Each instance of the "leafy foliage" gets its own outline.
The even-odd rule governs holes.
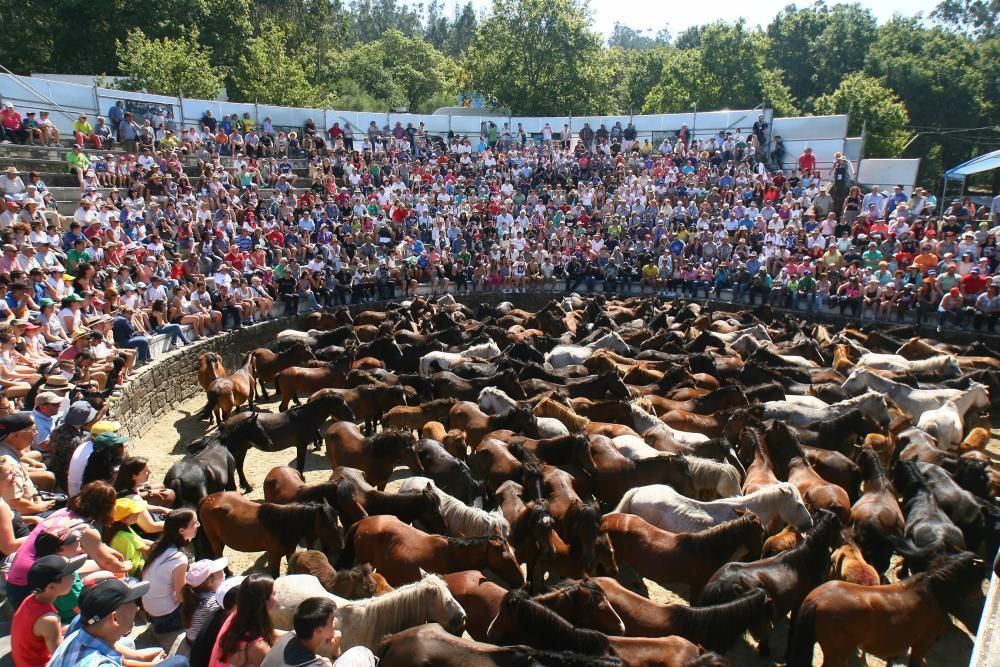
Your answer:
[[[195,30],[175,38],[150,39],[139,30],[132,30],[124,41],[119,41],[117,47],[120,70],[126,78],[117,82],[118,87],[128,90],[142,90],[159,94],[212,99],[218,95],[223,83],[220,69],[211,66],[212,51],[199,43],[199,33]]]
[[[492,15],[481,24],[468,54],[466,65],[473,87],[499,106],[519,115],[580,115],[606,112],[609,108],[607,57],[599,35],[590,29],[590,8],[581,0],[494,0]]]
[[[833,93],[821,96],[816,102],[816,111],[820,114],[849,114],[849,133],[853,136],[861,135],[863,127],[867,133],[867,149],[875,155],[895,156],[901,151],[909,137],[904,128],[909,123],[909,115],[903,102],[895,98],[893,91],[885,87],[879,80],[858,71],[847,76]]]

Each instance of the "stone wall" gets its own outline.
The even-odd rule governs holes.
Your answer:
[[[198,357],[205,352],[216,352],[222,355],[224,366],[230,370],[238,367],[244,352],[271,344],[281,330],[295,327],[300,318],[283,318],[278,320],[258,324],[200,341],[164,355],[140,370],[137,376],[124,388],[121,396],[115,400],[111,408],[112,417],[121,422],[126,433],[133,438],[140,436],[158,419],[167,412],[177,403],[203,392],[198,382]]]

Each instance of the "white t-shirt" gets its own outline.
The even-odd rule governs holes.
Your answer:
[[[179,607],[175,593],[173,581],[173,573],[176,568],[187,563],[187,558],[185,554],[174,547],[166,551],[153,562],[147,564],[142,579],[150,583],[149,591],[142,598],[143,606],[147,614],[158,617],[168,615]]]
[[[93,452],[93,441],[88,439],[87,441],[79,445],[74,451],[72,455],[68,470],[67,489],[70,496],[76,495],[80,490],[83,484],[83,478],[87,463]]]

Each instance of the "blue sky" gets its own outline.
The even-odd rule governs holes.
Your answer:
[[[668,24],[671,32],[674,36],[690,26],[722,19],[732,21],[742,16],[749,25],[766,25],[781,9],[790,4],[789,0],[716,0],[709,4],[656,0],[591,0],[590,4],[595,16],[595,27],[607,37],[616,21],[637,29],[650,29],[654,32]],[[872,9],[880,23],[888,20],[895,13],[910,15],[922,12],[927,16],[940,0],[862,0],[861,4]],[[491,0],[472,0],[479,11],[492,6]],[[450,7],[463,0],[446,0],[446,6]],[[811,1],[795,3],[801,7],[811,5]],[[835,0],[828,0],[828,4],[835,4]]]

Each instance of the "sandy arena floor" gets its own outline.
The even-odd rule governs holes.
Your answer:
[[[140,438],[130,444],[130,453],[148,457],[153,479],[161,480],[170,466],[182,457],[187,443],[203,435],[208,423],[199,420],[196,415],[204,405],[204,396],[200,395],[179,404]],[[942,667],[968,664],[982,604],[980,599],[963,609],[955,623],[937,643],[928,658],[927,664],[933,667]],[[267,473],[274,467],[282,465],[294,465],[294,449],[276,453],[266,453],[254,450],[247,457],[245,471],[255,490],[250,497],[259,501],[263,498],[261,484]],[[728,654],[734,665],[750,667],[778,664],[773,661],[759,658],[750,644],[740,643]],[[309,452],[306,461],[306,478],[310,483],[327,479],[329,468],[322,452]],[[237,552],[227,549],[226,554],[235,572],[244,572],[263,567],[262,555]],[[686,603],[683,589],[668,590],[646,580],[651,598],[664,603]],[[782,623],[772,635],[772,649],[779,655],[784,653],[787,625]],[[995,465],[1000,461],[1000,432],[996,431],[989,450]],[[398,469],[394,481],[389,484],[388,490],[393,491],[408,473],[405,469]],[[886,662],[869,656],[866,663],[859,658],[852,664],[859,665],[882,666]],[[276,411],[277,402],[264,402],[260,409]],[[817,651],[817,666],[821,662]]]

